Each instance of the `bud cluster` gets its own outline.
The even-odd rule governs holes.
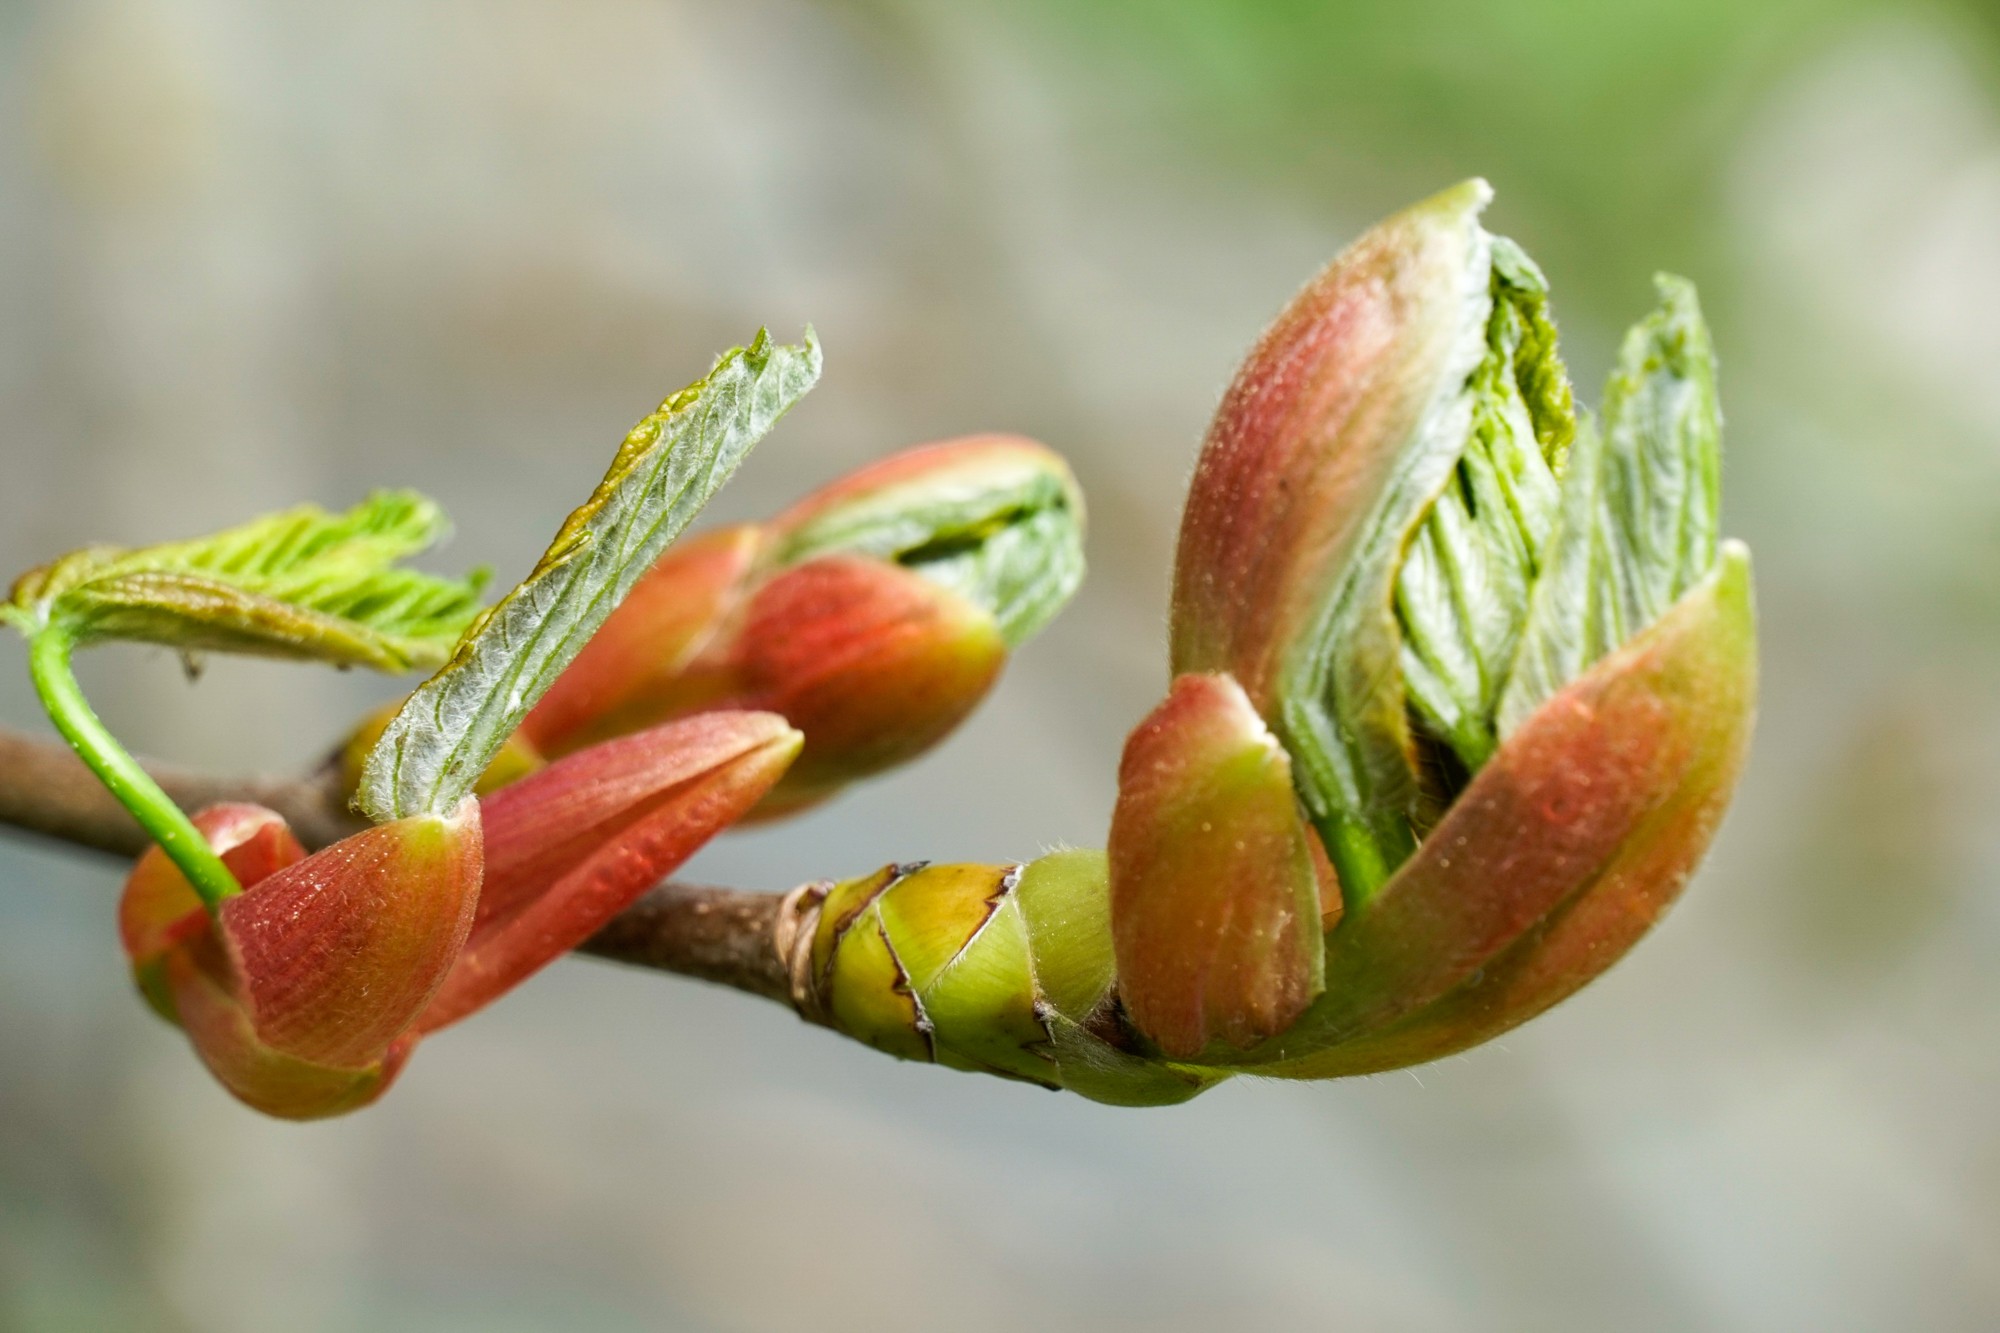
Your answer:
[[[1292,302],[1253,351],[1224,398],[1194,471],[1176,559],[1168,696],[1127,740],[1106,858],[1060,857],[1061,909],[1050,914],[1031,893],[1058,857],[1014,867],[928,867],[834,885],[808,904],[810,952],[785,928],[802,1012],[899,1055],[1035,1078],[1116,1103],[1178,1101],[1233,1072],[1316,1079],[1420,1063],[1484,1041],[1554,1004],[1615,962],[1672,902],[1712,838],[1740,769],[1754,712],[1755,647],[1747,552],[1718,538],[1720,424],[1710,343],[1689,283],[1661,277],[1662,307],[1629,333],[1596,419],[1575,411],[1540,273],[1519,248],[1478,225],[1491,191],[1474,180],[1396,215],[1362,237]],[[1051,986],[1081,958],[1093,985]],[[995,929],[1016,900],[1024,928]]]
[[[201,811],[194,821],[243,887],[211,914],[177,867],[156,847],[140,858],[120,900],[121,934],[140,989],[159,1014],[182,1027],[209,1070],[239,1099],[274,1116],[310,1119],[350,1111],[382,1095],[422,1037],[483,1007],[579,943],[762,798],[798,751],[800,737],[775,714],[706,714],[583,751],[483,800],[468,797],[451,817],[418,815],[369,828],[308,857],[275,811],[231,804]]]
[[[1021,864],[901,865],[789,895],[772,939],[800,1014],[892,1054],[1138,1106],[1181,1101],[1238,1072],[1317,1079],[1413,1065],[1489,1040],[1567,996],[1618,959],[1674,900],[1712,839],[1747,751],[1757,659],[1747,551],[1719,537],[1720,425],[1713,352],[1691,284],[1662,276],[1659,308],[1628,333],[1596,416],[1576,409],[1539,269],[1479,221],[1491,190],[1472,180],[1387,220],[1359,239],[1280,313],[1227,391],[1196,463],[1175,559],[1167,697],[1129,734],[1105,852],[1058,851]],[[235,1096],[276,1116],[335,1115],[380,1097],[423,1037],[478,1010],[590,936],[724,827],[799,810],[927,750],[972,712],[1014,650],[1059,611],[1082,578],[1083,499],[1060,457],[1016,436],[973,436],[900,453],[824,488],[773,519],[671,542],[756,440],[818,376],[818,344],[757,340],[642,422],[527,580],[481,613],[477,578],[453,583],[393,567],[443,528],[428,501],[389,492],[343,518],[304,509],[170,548],[84,551],[30,575],[0,612],[29,635],[35,680],[63,732],[158,840],[127,881],[120,926],[140,990]],[[442,670],[351,738],[342,761],[373,827],[309,856],[272,810],[234,804],[183,816],[88,712],[68,668],[72,646],[120,635],[180,646]]]
[[[769,819],[821,802],[850,782],[884,772],[921,754],[957,727],[989,692],[1010,652],[1042,628],[1075,591],[1083,574],[1081,493],[1059,455],[1020,436],[983,435],[942,442],[891,455],[816,492],[768,523],[728,526],[675,544],[645,575],[509,738],[480,784],[493,791],[548,762],[610,738],[706,711],[742,709],[777,712],[806,735],[801,755],[751,817]],[[359,783],[362,763],[395,710],[392,705],[359,728],[341,753],[350,786]]]

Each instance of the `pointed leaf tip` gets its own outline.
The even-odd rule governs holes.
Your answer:
[[[486,1005],[586,939],[759,801],[797,755],[803,737],[780,717],[766,712],[709,712],[580,751],[485,798],[486,878],[472,932],[448,979],[417,1025],[421,1032],[432,1032]]]
[[[479,622],[444,668],[415,692],[381,736],[365,765],[356,803],[378,823],[418,813],[448,813],[471,790],[495,753],[614,609],[783,414],[816,382],[822,365],[819,346],[810,329],[800,346],[775,345],[762,330],[751,346],[724,353],[706,377],[674,395],[628,433],[603,481],[587,501],[569,516],[535,570]]]
[[[1170,643],[1174,672],[1229,672],[1282,741],[1293,762],[1299,793],[1350,895],[1372,892],[1414,844],[1410,820],[1418,784],[1400,675],[1393,589],[1408,537],[1461,455],[1472,409],[1471,378],[1486,355],[1495,245],[1477,221],[1486,188],[1469,182],[1400,212],[1364,233],[1282,311],[1239,369],[1209,429],[1190,486],[1176,553]]]
[[[439,665],[479,610],[483,570],[456,581],[404,568],[398,562],[444,539],[450,526],[438,505],[416,492],[384,490],[339,515],[306,504],[206,536],[131,550],[104,546],[81,549],[21,577],[12,590],[15,618],[54,625],[79,643],[114,638],[156,643],[188,651],[217,651],[310,660],[389,671]]]

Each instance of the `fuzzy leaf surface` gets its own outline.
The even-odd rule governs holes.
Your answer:
[[[1691,282],[1664,274],[1656,279],[1662,305],[1628,333],[1602,403],[1601,421],[1580,429],[1563,474],[1561,506],[1546,568],[1537,582],[1512,673],[1498,708],[1499,733],[1504,737],[1570,681],[1651,624],[1715,565],[1718,543],[1721,428],[1713,348]]]
[[[415,692],[385,730],[366,761],[356,804],[377,821],[450,811],[471,789],[495,752],[612,611],[780,418],[817,380],[822,362],[818,343],[809,329],[801,345],[778,345],[762,330],[751,345],[721,355],[707,376],[670,397],[628,434],[603,481],[587,501],[570,515],[536,568],[469,633],[445,667]]]
[[[310,660],[396,672],[441,664],[480,609],[483,570],[455,580],[401,567],[400,562],[442,540],[450,527],[437,504],[412,491],[382,490],[340,515],[306,504],[206,536],[136,549],[96,546],[73,552],[22,576],[12,588],[8,616],[26,631],[52,626],[78,643],[115,639],[155,643],[189,652],[214,651]]]
[[[1546,280],[1528,257],[1506,238],[1493,237],[1493,301],[1488,323],[1486,356],[1473,376],[1471,429],[1455,470],[1410,541],[1395,584],[1396,612],[1403,635],[1401,666],[1410,704],[1427,730],[1450,747],[1467,771],[1477,771],[1498,744],[1492,719],[1518,645],[1559,503],[1557,474],[1576,427],[1571,390],[1556,348],[1556,332],[1548,314]]]
[[[793,565],[830,552],[863,554],[895,562],[991,612],[1009,648],[1019,647],[1047,624],[1076,591],[1084,575],[1084,502],[1073,476],[1059,455],[1029,440],[1007,436],[977,436],[906,452],[833,485],[777,520],[784,535],[778,559]]]

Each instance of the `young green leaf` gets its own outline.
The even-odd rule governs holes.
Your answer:
[[[1478,770],[1497,745],[1493,718],[1521,633],[1558,505],[1557,473],[1576,428],[1572,396],[1547,310],[1547,282],[1530,259],[1506,238],[1493,237],[1493,306],[1487,328],[1488,355],[1474,375],[1471,433],[1456,470],[1412,539],[1397,577],[1396,608],[1403,636],[1401,664],[1411,706],[1427,731],[1450,746],[1468,772]]]
[[[832,552],[853,552],[893,561],[991,611],[1009,648],[1018,647],[1044,627],[1076,591],[1084,574],[1084,499],[1068,469],[1048,451],[998,445],[988,466],[946,470],[930,484],[885,485],[879,493],[831,506],[791,531],[777,559],[790,565]]]
[[[1544,701],[1609,652],[1649,626],[1714,566],[1718,539],[1721,425],[1712,345],[1691,282],[1663,274],[1655,279],[1662,305],[1628,333],[1604,397],[1601,423],[1580,430],[1563,474],[1561,507],[1546,569],[1537,581],[1518,653],[1498,709],[1499,735],[1508,735]]]
[[[1484,181],[1468,181],[1404,212],[1359,240],[1281,316],[1226,398],[1189,495],[1191,517],[1203,490],[1234,492],[1238,521],[1225,539],[1218,524],[1200,564],[1189,560],[1190,524],[1183,524],[1176,599],[1207,607],[1238,605],[1217,617],[1256,627],[1230,665],[1291,755],[1298,792],[1331,857],[1351,907],[1361,904],[1416,847],[1411,821],[1421,783],[1399,667],[1402,636],[1393,605],[1396,580],[1409,540],[1457,467],[1472,431],[1475,375],[1487,358],[1495,247],[1477,217],[1492,195]],[[1265,466],[1229,476],[1209,462],[1227,463],[1238,441],[1260,441]],[[1175,642],[1199,643],[1192,618],[1176,611]],[[1176,646],[1173,667],[1182,673],[1207,664]],[[1199,585],[1181,577],[1198,569]]]
[[[1016,648],[1034,635],[1063,607],[1082,581],[1084,565],[1080,512],[1051,491],[987,526],[941,537],[936,542],[901,553],[897,562],[993,611],[1006,644]]]
[[[399,567],[398,562],[431,546],[448,532],[448,521],[435,503],[412,491],[380,491],[338,516],[307,504],[207,536],[137,549],[97,546],[73,552],[22,576],[12,588],[9,617],[27,633],[53,628],[75,644],[112,639],[152,642],[187,651],[217,651],[300,659],[397,671],[440,664],[479,610],[484,571],[456,581]]]
[[[802,345],[774,345],[763,330],[749,347],[725,352],[705,378],[672,396],[628,434],[607,475],[586,503],[571,514],[534,570],[469,633],[445,667],[411,696],[369,753],[357,799],[358,807],[378,821],[453,810],[526,713],[657,558],[733,472],[752,447],[818,379],[822,354],[809,328]]]

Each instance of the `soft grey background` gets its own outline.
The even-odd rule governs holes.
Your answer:
[[[15,1],[0,25],[0,574],[83,542],[181,536],[302,498],[340,505],[376,483],[422,486],[460,519],[448,560],[521,573],[633,419],[762,323],[824,335],[826,380],[747,465],[718,508],[749,517],[889,448],[982,428],[1031,432],[1071,456],[1093,502],[1092,582],[1069,614],[1019,658],[979,718],[930,759],[786,828],[726,839],[697,873],[769,888],[903,858],[1004,859],[1102,838],[1120,738],[1162,689],[1165,575],[1183,479],[1212,403],[1244,348],[1295,287],[1373,217],[1476,170],[1500,189],[1490,220],[1541,258],[1587,398],[1660,265],[1700,281],[1726,358],[1729,528],[1756,548],[1765,650],[1764,716],[1742,795],[1703,875],[1658,934],[1584,995],[1500,1044],[1419,1072],[1317,1086],[1234,1083],[1180,1109],[1135,1113],[883,1059],[750,998],[589,962],[566,962],[422,1055],[384,1105],[337,1123],[296,1128],[241,1111],[132,997],[111,928],[117,866],[0,834],[0,1325],[28,1330],[1003,1329],[1968,1329],[2000,1326],[2000,691],[2000,119],[1992,6],[1828,0],[1463,3],[679,0]],[[306,764],[392,681],[221,661],[193,688],[164,654],[109,650],[87,664],[103,712],[139,749],[230,769]],[[40,725],[17,656],[0,663],[0,719]]]

